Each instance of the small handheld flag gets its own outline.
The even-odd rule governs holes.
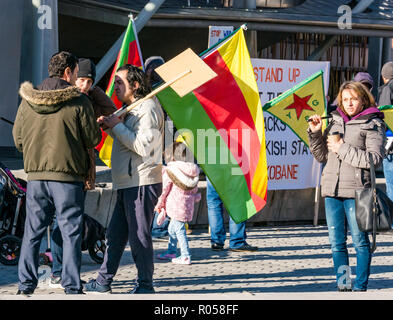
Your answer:
[[[307,130],[308,126],[308,119],[311,115],[318,114],[322,115],[326,113],[326,106],[324,90],[323,75],[323,71],[321,70],[303,81],[294,87],[286,91],[277,97],[269,101],[263,106],[263,110],[268,112],[279,119],[284,123],[308,146]]]

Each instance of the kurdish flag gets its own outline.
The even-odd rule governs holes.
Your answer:
[[[384,120],[388,128],[392,131],[393,127],[393,105],[385,105],[383,106],[379,106],[378,109],[384,113]]]
[[[114,67],[111,75],[109,83],[107,88],[106,93],[112,100],[115,104],[118,109],[122,106],[122,102],[118,100],[116,94],[114,94],[114,85],[115,75],[118,68],[126,64],[130,64],[140,68],[144,69],[142,56],[133,19],[134,18],[130,17],[129,23],[123,39],[122,45],[120,50]],[[96,148],[99,152],[99,158],[109,167],[111,167],[111,153],[112,149],[113,139],[102,130],[102,139],[100,143]]]
[[[323,71],[321,70],[303,81],[297,85],[271,100],[264,105],[263,110],[268,112],[279,119],[284,123],[302,140],[304,144],[308,146],[308,140],[307,131],[308,125],[307,120],[309,116],[316,114],[323,115],[327,113],[325,100],[323,76]]]
[[[244,36],[243,29],[239,29],[202,54],[201,58],[218,76],[181,98],[170,87],[157,94],[158,98],[177,128],[183,128],[189,133],[182,136],[218,193],[232,219],[237,223],[245,221],[261,210],[266,205],[267,191],[267,170],[263,115],[257,86]]]

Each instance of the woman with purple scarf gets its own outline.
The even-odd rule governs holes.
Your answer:
[[[386,141],[384,116],[375,105],[375,100],[367,88],[361,82],[349,81],[342,84],[337,97],[338,105],[337,109],[331,113],[332,119],[326,130],[322,133],[322,123],[321,116],[317,115],[312,116],[309,125],[308,132],[311,152],[318,162],[326,163],[322,173],[321,186],[321,193],[325,200],[325,210],[335,272],[337,281],[338,291],[366,291],[370,272],[371,256],[368,234],[359,230],[356,220],[355,209],[355,190],[370,186],[370,167],[368,153],[371,153],[375,167],[379,166],[383,160]],[[347,228],[350,230],[357,257],[356,278],[352,287],[347,246]]]

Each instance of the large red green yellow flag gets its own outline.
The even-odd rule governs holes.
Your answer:
[[[243,29],[241,27],[222,41],[202,54],[201,58],[218,76],[181,98],[170,87],[157,94],[158,98],[177,128],[189,132],[182,135],[187,145],[193,152],[199,164],[215,188],[229,214],[236,223],[244,222],[261,210],[266,205],[267,187],[267,171],[263,114],[258,91],[249,54],[244,37]]]
[[[118,109],[122,106],[122,102],[118,100],[117,96],[114,92],[114,85],[115,75],[118,68],[126,64],[130,64],[143,69],[143,61],[140,48],[134,23],[133,19],[131,17],[124,37],[120,51],[119,51],[117,59],[111,75],[109,83],[107,88],[106,93],[112,100],[115,104]],[[102,139],[100,143],[96,148],[99,152],[99,158],[109,167],[111,167],[111,155],[112,149],[113,139],[102,130]]]
[[[393,127],[393,105],[385,105],[383,106],[378,106],[379,110],[383,112],[385,116],[384,115],[384,120],[388,128],[392,131]]]
[[[284,123],[302,140],[304,144],[308,146],[308,138],[307,133],[308,123],[307,121],[308,117],[315,114],[326,115],[326,108],[323,77],[323,71],[320,70],[297,85],[271,100],[264,105],[263,110],[268,112],[279,119]]]

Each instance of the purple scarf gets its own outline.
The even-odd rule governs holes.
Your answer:
[[[382,119],[384,118],[384,114],[378,108],[374,106],[373,106],[364,110],[351,118],[348,117],[339,107],[336,109],[343,119],[346,124],[348,121],[356,119],[361,116],[375,113],[379,113],[378,116]]]

